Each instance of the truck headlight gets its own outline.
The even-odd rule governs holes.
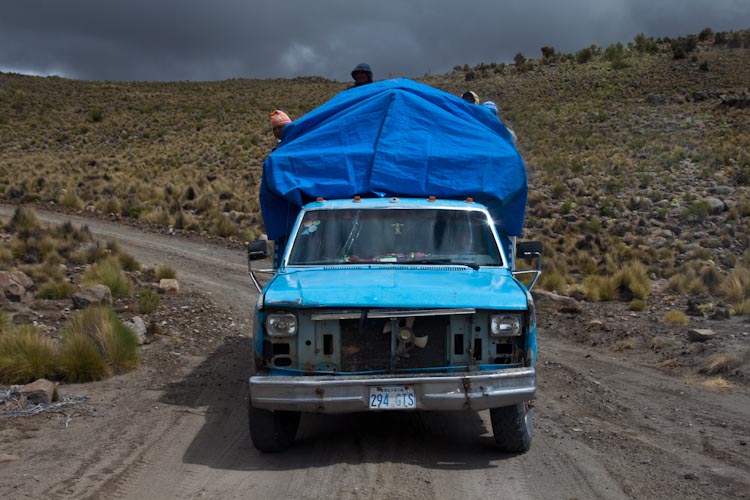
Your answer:
[[[265,323],[265,330],[268,335],[272,337],[288,337],[296,335],[297,331],[297,319],[295,315],[290,313],[285,314],[270,314],[266,316]]]
[[[517,314],[500,314],[491,316],[491,323],[490,327],[491,335],[496,337],[507,336],[517,336],[521,335],[521,316]]]

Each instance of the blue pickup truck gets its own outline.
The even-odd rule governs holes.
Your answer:
[[[270,256],[266,240],[248,244],[249,271],[258,289],[253,344],[253,372],[250,383],[249,424],[253,446],[264,452],[282,451],[293,444],[301,413],[345,413],[375,411],[489,411],[497,446],[508,452],[526,452],[531,444],[533,410],[531,403],[535,396],[536,320],[534,302],[529,291],[541,270],[541,245],[536,242],[515,242],[523,223],[526,194],[525,168],[502,122],[486,110],[428,86],[405,80],[393,80],[346,91],[291,125],[280,147],[265,161],[261,201],[266,228],[278,251],[272,269],[254,269],[250,262]],[[521,271],[516,263],[529,258],[537,264]],[[262,288],[256,274],[265,271],[271,276]]]

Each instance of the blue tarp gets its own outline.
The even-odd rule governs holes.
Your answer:
[[[378,82],[342,91],[326,103],[285,127],[282,143],[264,161],[260,200],[264,222],[269,239],[276,239],[289,234],[301,206],[319,196],[327,199],[348,198],[358,195],[370,197],[429,197],[463,199],[469,196],[488,206],[499,230],[510,235],[521,236],[527,193],[527,183],[525,167],[506,127],[487,107],[468,103],[457,97],[429,86],[405,79]]]

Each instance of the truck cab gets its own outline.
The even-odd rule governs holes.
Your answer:
[[[534,302],[529,290],[541,267],[541,245],[534,243],[515,244],[515,239],[499,231],[488,208],[470,198],[456,199],[354,196],[346,199],[320,200],[302,205],[276,269],[249,269],[260,293],[255,308],[253,351],[253,374],[250,379],[249,424],[253,445],[263,452],[283,451],[293,443],[301,413],[334,413],[437,410],[474,411],[489,409],[495,441],[502,450],[522,453],[530,448],[535,391],[536,321]],[[268,256],[267,241],[249,244],[248,262]],[[517,262],[527,258],[536,259],[536,269],[516,270]],[[255,273],[269,272],[270,278],[262,288]],[[520,274],[531,274],[533,279],[522,281]]]

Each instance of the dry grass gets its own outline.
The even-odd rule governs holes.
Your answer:
[[[59,364],[62,376],[67,382],[76,383],[93,381],[103,379],[111,375],[111,369],[94,342],[82,333],[71,333],[64,338],[60,351]]]
[[[734,384],[722,377],[715,377],[702,381],[701,384],[704,388],[716,390],[725,390],[732,389],[736,386]]]
[[[677,342],[674,338],[670,337],[662,336],[653,337],[649,343],[649,348],[656,351],[669,348],[676,346]]]
[[[79,345],[83,342],[76,337],[86,338],[95,347],[113,371],[118,372],[127,370],[137,367],[141,361],[136,337],[119,319],[113,311],[107,307],[97,306],[87,308],[75,314],[69,321],[65,328],[65,336],[73,337],[78,352],[84,352]]]
[[[612,350],[619,352],[621,351],[630,350],[634,349],[636,344],[635,340],[631,338],[619,340],[613,345]]]
[[[731,374],[740,367],[741,363],[740,358],[734,355],[717,353],[710,356],[703,365],[699,368],[699,372],[708,375]]]
[[[125,297],[131,295],[132,291],[132,287],[130,282],[127,277],[123,274],[120,262],[116,257],[109,257],[93,265],[84,272],[83,277],[83,284],[88,286],[96,284],[102,284],[108,286],[114,298],[115,297]]]
[[[676,325],[687,325],[689,320],[688,316],[684,313],[675,309],[671,309],[664,314],[663,320],[668,323]]]
[[[168,266],[161,266],[157,268],[155,276],[157,281],[164,279],[176,279],[178,273],[174,269]]]
[[[56,372],[57,363],[55,345],[51,340],[43,336],[36,327],[28,324],[8,329],[4,328],[0,336],[0,384],[25,384],[40,378],[53,378]]]

